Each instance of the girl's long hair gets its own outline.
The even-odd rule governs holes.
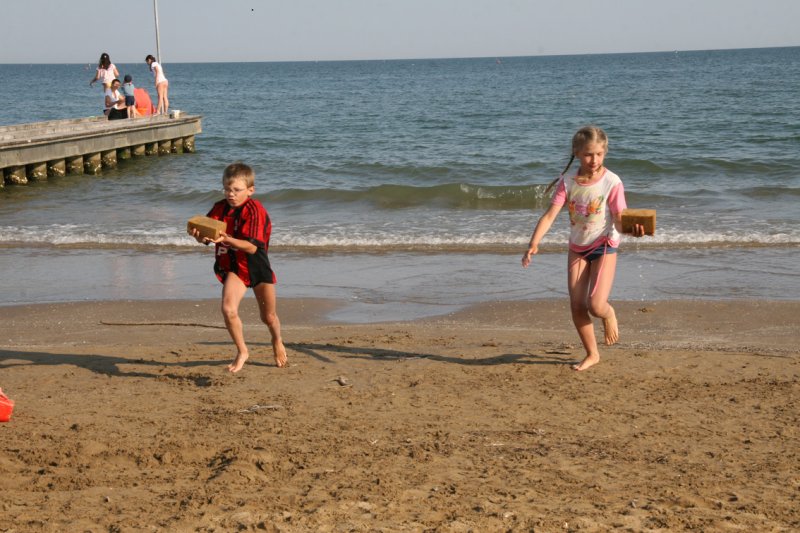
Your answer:
[[[544,195],[546,196],[549,192],[566,173],[575,159],[575,154],[581,150],[585,145],[591,142],[596,142],[604,144],[607,151],[608,141],[607,134],[601,128],[594,126],[585,126],[576,132],[572,140],[572,154],[566,166],[560,175],[550,182],[545,190]]]
[[[559,176],[552,180],[545,190],[544,195],[546,197],[549,192],[563,176],[568,170],[575,158],[574,152],[568,162],[566,166]]]

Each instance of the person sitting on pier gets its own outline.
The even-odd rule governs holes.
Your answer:
[[[119,77],[119,73],[115,65],[111,62],[109,54],[103,52],[100,57],[96,73],[94,77],[89,83],[91,87],[96,81],[101,80],[103,84],[103,89],[106,90],[110,87],[113,80]]]
[[[135,118],[138,114],[136,107],[135,88],[132,82],[132,76],[128,74],[124,76],[124,82],[121,87],[121,92],[124,97],[127,110],[127,114],[128,118]]]
[[[109,120],[124,119],[128,118],[128,114],[125,103],[125,98],[119,93],[120,84],[120,80],[115,78],[112,82],[110,88],[106,89],[105,94],[105,107],[104,114],[106,114]]]

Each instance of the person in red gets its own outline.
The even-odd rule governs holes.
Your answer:
[[[278,317],[275,286],[276,278],[271,268],[267,252],[271,233],[271,223],[268,213],[261,203],[252,197],[255,191],[255,174],[251,167],[240,161],[227,166],[223,174],[222,181],[225,198],[215,203],[207,216],[227,223],[227,229],[216,239],[202,238],[195,228],[190,232],[196,240],[204,244],[215,243],[215,259],[214,272],[223,285],[221,310],[229,333],[237,349],[237,353],[227,370],[234,373],[241,370],[249,356],[248,349],[244,339],[242,322],[239,313],[239,307],[248,287],[252,288],[258,302],[261,318],[270,331],[275,362],[278,367],[284,367],[287,362],[287,354],[281,337],[280,322]]]

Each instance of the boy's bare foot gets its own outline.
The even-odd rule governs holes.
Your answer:
[[[618,341],[619,337],[619,332],[617,319],[613,307],[610,307],[611,313],[610,317],[603,319],[604,328],[605,334],[605,341],[606,345],[613,345]]]
[[[242,369],[245,363],[249,356],[248,353],[238,353],[234,359],[231,364],[229,364],[227,368],[230,373],[235,373]]]
[[[579,363],[572,366],[573,370],[578,371],[582,371],[587,369],[595,365],[600,362],[600,358],[599,354],[593,354],[591,355],[587,355],[584,360]]]
[[[284,367],[287,363],[288,358],[287,355],[286,350],[282,342],[279,341],[277,344],[273,344],[273,348],[274,356],[277,367]]]

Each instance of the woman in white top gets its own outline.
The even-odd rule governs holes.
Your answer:
[[[99,60],[97,69],[94,77],[89,84],[91,87],[96,81],[100,80],[102,81],[104,90],[110,88],[111,84],[114,79],[119,77],[119,73],[115,65],[111,61],[108,53],[102,53]]]
[[[111,85],[105,92],[105,113],[109,120],[128,118],[127,109],[125,103],[125,98],[120,94],[119,89],[121,85],[119,79],[114,79],[111,84]]]
[[[168,81],[164,74],[162,66],[156,61],[154,56],[148,55],[145,60],[154,76],[156,90],[158,95],[158,101],[156,114],[168,114],[169,103],[168,96]]]

